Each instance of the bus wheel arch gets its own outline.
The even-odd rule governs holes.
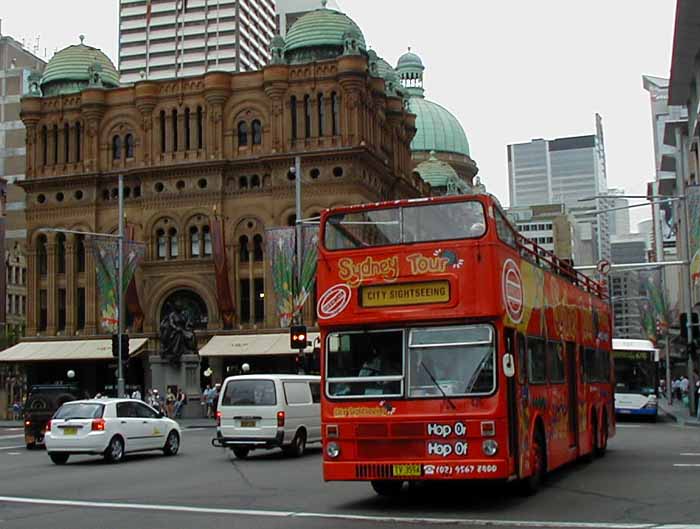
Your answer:
[[[532,441],[529,454],[530,462],[531,474],[520,481],[520,488],[523,495],[531,495],[537,492],[540,488],[545,479],[547,472],[547,450],[546,431],[541,416],[537,416],[533,424],[533,430],[531,434]]]

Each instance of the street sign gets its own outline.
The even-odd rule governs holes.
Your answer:
[[[605,259],[598,262],[596,268],[599,273],[603,275],[608,275],[611,269],[611,264],[607,259],[606,261]]]

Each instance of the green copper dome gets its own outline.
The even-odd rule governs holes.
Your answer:
[[[383,79],[387,82],[392,82],[399,86],[400,82],[398,75],[394,69],[388,62],[381,58],[377,58],[377,74]]]
[[[468,140],[464,130],[455,116],[438,104],[419,97],[411,97],[409,101],[409,111],[416,115],[416,125],[417,132],[412,142],[411,151],[422,151],[427,152],[432,151],[454,153],[470,156],[470,152]]]
[[[459,180],[459,177],[455,170],[447,163],[437,159],[433,150],[429,159],[422,162],[416,167],[416,172],[418,172],[423,180],[429,183],[433,187],[446,187],[449,181]]]
[[[286,36],[284,52],[288,62],[294,64],[335,57],[342,54],[345,47],[346,38],[351,35],[361,51],[366,52],[366,45],[363,34],[355,22],[343,13],[324,7],[305,14],[292,25]]]
[[[411,52],[409,47],[409,51],[401,56],[398,61],[397,65],[397,69],[415,68],[423,70],[424,66],[420,57],[416,54]]]
[[[81,36],[81,44],[68,46],[56,53],[48,62],[40,82],[41,89],[44,96],[50,96],[80,92],[89,85],[106,87],[111,88],[119,86],[119,74],[110,59],[99,49],[83,44]],[[98,79],[94,79],[94,74],[99,75]]]

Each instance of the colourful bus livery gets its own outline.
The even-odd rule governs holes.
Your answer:
[[[318,276],[319,297],[317,307],[322,336],[322,413],[325,480],[369,480],[379,494],[396,494],[405,481],[441,479],[520,479],[527,490],[535,490],[547,471],[580,457],[602,454],[615,430],[611,357],[611,319],[602,287],[513,230],[493,196],[476,195],[402,201],[340,208],[322,213]]]

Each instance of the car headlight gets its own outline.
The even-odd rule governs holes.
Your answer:
[[[488,439],[483,441],[482,446],[483,453],[487,456],[493,456],[497,453],[498,449],[498,442],[492,439]]]
[[[334,459],[340,456],[340,448],[338,444],[334,442],[331,442],[326,445],[326,453],[330,458]]]

